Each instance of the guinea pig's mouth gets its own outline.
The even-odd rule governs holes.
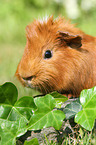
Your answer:
[[[74,95],[74,93],[70,90],[66,90],[68,91],[64,90],[60,91],[61,90],[55,90],[53,86],[49,85],[48,82],[44,82],[41,84],[42,83],[38,84],[35,84],[35,86],[32,82],[31,80],[30,82],[31,78],[31,77],[27,79],[20,77],[20,75],[18,75],[18,77],[21,82],[25,87],[37,90],[40,92],[40,97],[42,93],[42,97],[43,96],[45,95],[53,92],[56,91],[61,94],[69,98],[75,98],[76,97],[77,99],[78,95]]]
[[[40,95],[44,96],[45,95],[53,92],[56,91],[62,95],[64,95],[64,96],[69,98],[69,99],[73,98],[77,98],[79,96],[77,95],[72,93],[72,91],[67,91],[69,90],[65,91],[67,90],[59,91],[58,91],[54,89],[53,90],[51,86],[51,90],[49,86],[49,90],[47,85],[47,91],[46,88],[41,85],[40,84],[35,86],[35,87],[31,85],[33,84],[28,84],[27,87],[37,90],[42,93],[39,95],[42,96]],[[36,96],[35,95],[35,97],[36,97]]]

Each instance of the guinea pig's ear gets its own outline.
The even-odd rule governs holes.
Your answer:
[[[67,45],[72,48],[76,49],[81,47],[82,45],[81,40],[82,40],[81,36],[77,35],[72,35],[66,32],[58,31],[60,36],[59,39],[61,39],[61,43],[66,42]]]

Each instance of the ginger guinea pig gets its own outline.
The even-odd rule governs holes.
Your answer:
[[[81,90],[90,88],[96,85],[96,37],[91,36],[86,34],[77,28],[74,27],[74,25],[67,21],[63,18],[59,17],[53,21],[53,17],[51,17],[46,20],[41,21],[37,20],[34,20],[31,24],[26,27],[27,35],[26,33],[27,38],[27,42],[23,56],[17,68],[16,75],[23,85],[27,87],[34,88],[38,89],[40,91],[44,94],[54,91],[57,91],[63,94],[71,94],[75,96],[77,96],[80,94]]]

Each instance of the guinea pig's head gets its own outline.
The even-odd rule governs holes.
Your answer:
[[[58,92],[64,91],[62,90],[67,91],[72,89],[72,84],[74,80],[74,72],[75,74],[77,64],[79,61],[76,64],[76,57],[79,58],[80,51],[77,51],[77,49],[80,50],[81,44],[81,36],[74,34],[74,31],[77,31],[77,28],[75,28],[70,24],[63,19],[59,18],[55,20],[54,21],[52,16],[48,20],[44,21],[36,21],[36,20],[31,24],[26,27],[26,31],[27,41],[23,56],[17,68],[16,75],[22,83],[24,86],[37,89],[44,93],[48,93],[54,91],[60,91]],[[73,32],[70,30],[74,28]]]

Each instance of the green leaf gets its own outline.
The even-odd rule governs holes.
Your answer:
[[[56,103],[55,107],[57,108],[61,108],[62,103],[63,103],[69,99],[63,95],[59,94],[61,93],[55,92],[53,92],[49,95],[52,95],[55,99]]]
[[[68,104],[67,104],[63,110],[66,116],[66,119],[69,119],[75,116],[78,112],[82,110],[82,105],[80,103],[79,99],[75,99],[77,100],[72,101]],[[71,99],[70,98],[70,100],[71,100]]]
[[[23,116],[25,116],[25,117],[28,121],[32,115],[34,111],[35,109],[36,111],[36,106],[32,97],[26,97],[28,96],[24,97],[23,97],[18,100],[14,105],[15,106],[5,104],[1,104],[0,107],[0,118],[9,120],[10,121],[15,121],[19,118]]]
[[[90,131],[91,131],[94,125],[94,122],[96,118],[96,87],[94,87],[92,88],[87,90],[83,90],[80,95],[80,101],[82,105],[83,109],[79,112],[76,114],[75,118],[75,122],[79,123],[81,126]]]
[[[2,119],[6,119],[10,121],[15,121],[19,118],[23,116],[25,116],[25,117],[28,121],[32,115],[34,111],[35,109],[36,111],[36,106],[34,102],[34,99],[31,97],[26,96],[21,98],[17,101],[18,93],[17,89],[14,84],[13,84],[9,82],[7,83],[6,83],[1,86],[0,87],[0,118]]]
[[[15,104],[14,106],[16,110],[17,109],[19,113],[26,117],[28,120],[30,119],[33,113],[37,108],[34,102],[34,99],[33,98],[28,96],[23,96],[25,97],[20,98]]]
[[[33,113],[37,108],[32,97],[27,97],[27,96],[20,98],[17,102],[17,97],[18,93],[16,87],[11,83],[5,83],[4,85],[0,86],[0,144],[5,145],[12,145],[16,143],[16,137],[18,137],[22,135],[27,131],[27,127],[28,121],[31,117]]]
[[[48,128],[46,127],[52,126],[56,129],[58,129],[56,130],[60,129],[61,126],[64,118],[65,118],[65,114],[62,111],[58,110],[53,110],[54,106],[55,108],[56,103],[54,98],[49,94],[43,97],[39,97],[34,99],[36,105],[38,109],[35,111],[30,120],[28,127],[29,130],[38,130],[44,128]]]
[[[16,121],[11,121],[0,119],[0,136],[1,138],[0,145],[16,145],[16,138],[22,135],[27,132],[27,128],[26,123],[27,125],[27,120],[23,117],[20,118]]]
[[[0,103],[10,104],[11,105],[15,105],[13,104],[17,101],[18,93],[17,89],[14,84],[10,83],[11,82],[7,82],[1,86],[0,87]]]
[[[29,141],[25,141],[24,144],[25,145],[39,145],[38,139],[36,138],[33,139]]]

